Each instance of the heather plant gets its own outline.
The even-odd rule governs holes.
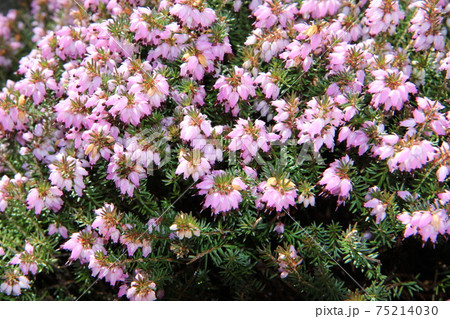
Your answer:
[[[450,44],[448,40],[450,4],[447,0],[399,1],[384,0],[362,1],[314,0],[301,1],[257,0],[217,1],[213,0],[32,0],[28,12],[11,11],[0,17],[0,60],[4,85],[0,93],[0,294],[1,300],[194,300],[448,300],[449,278],[450,133]],[[30,50],[17,62],[19,50]]]

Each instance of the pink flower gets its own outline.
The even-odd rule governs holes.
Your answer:
[[[338,127],[343,123],[344,113],[337,107],[338,105],[334,99],[327,96],[321,100],[314,98],[307,103],[308,108],[304,112],[297,120],[297,128],[300,130],[298,144],[310,143],[314,143],[314,152],[318,152],[323,145],[332,150],[334,149],[334,139],[337,126]]]
[[[87,31],[85,27],[73,27],[65,26],[56,32],[57,38],[57,44],[56,53],[61,60],[66,60],[67,58],[76,59],[83,56],[86,52],[87,44],[83,41]]]
[[[140,122],[142,118],[151,114],[151,106],[145,96],[145,95],[137,93],[139,94],[128,94],[124,96],[120,95],[113,95],[107,100],[106,105],[112,106],[109,112],[113,115],[120,115],[120,120],[127,124],[131,124],[137,126]]]
[[[395,28],[398,24],[400,20],[403,20],[405,16],[404,12],[400,10],[398,1],[394,0],[371,0],[369,7],[364,14],[367,18],[366,24],[369,26],[371,35],[376,35],[381,32],[387,32],[391,35],[395,32]]]
[[[301,14],[306,18],[310,16],[314,19],[320,19],[328,15],[335,15],[342,4],[340,0],[307,0],[302,2],[301,8],[299,12]]]
[[[217,171],[213,171],[210,175],[206,175],[203,179],[204,180],[195,186],[199,191],[199,195],[206,195],[205,200],[204,207],[210,207],[214,214],[225,213],[239,208],[239,203],[243,200],[240,191],[247,189],[247,187],[238,176],[234,178],[231,174],[221,170]]]
[[[350,170],[354,162],[346,155],[340,159],[335,161],[324,171],[322,179],[319,182],[320,185],[326,185],[324,190],[335,196],[338,196],[338,205],[346,202],[344,201],[350,197],[350,193],[353,187],[349,175]]]
[[[162,219],[163,218],[151,218],[147,223],[149,233],[152,234],[153,231],[159,232],[160,230],[160,226]]]
[[[337,73],[334,78],[336,82],[331,83],[326,92],[329,96],[335,97],[336,101],[340,99],[344,104],[349,101],[344,97],[349,95],[347,94],[361,93],[365,77],[365,71],[359,70],[355,72],[347,71],[342,71]],[[357,110],[353,105],[349,105],[346,109],[346,120],[349,120],[349,118],[353,117]],[[332,71],[331,70],[330,75],[334,75],[336,73]],[[347,111],[351,110],[351,114]]]
[[[30,287],[28,278],[19,274],[16,270],[12,270],[8,269],[9,270],[6,270],[3,276],[4,281],[0,286],[0,292],[2,292],[6,294],[7,295],[12,295],[17,296],[21,294],[21,289],[29,289]]]
[[[187,42],[190,38],[188,34],[182,33],[180,24],[175,23],[170,23],[163,28],[165,30],[153,29],[151,33],[146,34],[147,39],[151,39],[156,42],[156,41],[160,42],[154,49],[150,50],[147,57],[147,61],[157,60],[161,58],[165,58],[169,60],[176,60],[179,56],[181,52],[187,48]],[[161,33],[160,37],[156,38],[152,37],[152,33],[156,30]]]
[[[294,246],[290,244],[289,249],[284,249],[280,247],[277,250],[279,255],[277,259],[279,266],[280,277],[283,279],[287,277],[290,273],[296,271],[297,267],[303,262],[302,258],[298,256],[297,252]]]
[[[337,14],[337,20],[344,28],[346,32],[342,34],[342,39],[348,42],[352,41],[355,42],[360,39],[363,34],[363,28],[361,23],[354,23],[359,13],[360,7],[366,4],[366,0],[358,2],[358,6],[354,7],[354,9],[348,13],[346,12],[341,12]]]
[[[6,209],[8,205],[8,201],[12,198],[13,190],[14,187],[10,181],[9,177],[5,175],[4,174],[0,180],[0,212],[4,212]]]
[[[439,149],[437,163],[439,163],[439,168],[436,173],[439,182],[444,182],[448,176],[450,172],[450,147],[448,143],[447,142],[443,142],[441,147]]]
[[[389,205],[378,198],[379,197],[385,197],[384,193],[380,192],[379,187],[375,186],[369,189],[368,193],[365,198],[367,201],[363,206],[367,208],[372,208],[370,215],[375,215],[376,217],[376,223],[379,224],[386,216],[386,210],[388,206]]]
[[[450,51],[446,54],[445,58],[440,61],[440,65],[439,70],[444,71],[445,71],[447,80],[448,79],[450,79]]]
[[[239,99],[246,101],[248,100],[249,96],[254,96],[256,95],[254,82],[249,73],[245,72],[242,68],[235,67],[230,77],[220,76],[216,82],[214,86],[215,89],[219,89],[218,100],[224,102],[225,102],[225,108],[226,112],[232,111],[233,116],[237,116],[239,112],[239,108],[238,103]]]
[[[125,286],[126,293],[127,298],[133,301],[152,301],[157,299],[155,294],[156,286],[154,282],[149,279],[148,275],[142,272],[138,272],[135,276],[133,280],[130,285],[130,289]],[[124,290],[121,295],[119,292],[119,296],[125,294]]]
[[[440,204],[443,205],[444,205],[448,202],[450,202],[450,190],[446,190],[442,193],[440,193],[437,195],[439,199]]]
[[[37,271],[37,267],[36,258],[34,255],[34,247],[26,241],[25,250],[25,251],[16,255],[13,258],[10,262],[10,264],[15,265],[19,265],[20,268],[23,274],[27,276],[30,271],[33,275],[36,275]]]
[[[165,30],[154,21],[159,18],[160,14],[156,13],[149,8],[141,7],[133,8],[133,12],[130,16],[130,31],[135,32],[134,40],[141,40],[145,44],[159,45],[161,42],[161,40],[167,39],[171,34],[170,30]]]
[[[258,28],[258,29],[253,30],[251,34],[247,39],[243,45],[255,47],[254,52],[261,56],[262,59],[266,62],[270,62],[272,58],[278,56],[278,54],[284,50],[289,43],[289,38],[286,30],[279,28],[269,31],[262,29]],[[247,69],[251,69],[251,64],[254,64],[255,60],[253,57],[249,57],[249,59],[242,65]]]
[[[343,42],[335,46],[332,53],[330,53],[330,66],[329,66],[331,70],[330,74],[336,75],[344,74],[347,76],[354,73],[349,73],[349,71],[356,72],[356,76],[358,79],[358,81],[364,82],[365,73],[358,72],[366,69],[371,59],[373,59],[373,55],[368,48],[370,44],[366,42],[362,42],[357,44],[350,44]],[[344,78],[342,81],[347,82],[348,80]]]
[[[93,123],[93,119],[88,116],[91,112],[91,106],[89,103],[87,95],[80,95],[77,91],[69,90],[68,93],[68,98],[62,100],[54,106],[56,113],[56,118],[58,122],[63,122],[66,128],[74,127],[78,129],[83,127],[87,129],[91,127]]]
[[[414,48],[418,50],[428,50],[432,45],[436,50],[443,51],[445,46],[445,42],[444,35],[446,32],[442,22],[443,18],[442,17],[444,13],[441,6],[442,1],[426,0],[421,1],[416,1],[411,4],[411,7],[416,7],[417,9],[415,15],[410,21],[411,25],[409,29],[410,32],[414,32],[413,37],[414,41]]]
[[[301,65],[304,72],[308,71],[313,61],[311,53],[312,53],[312,49],[310,43],[301,43],[295,40],[286,46],[286,51],[280,54],[280,58],[286,60],[285,68],[295,67]]]
[[[249,178],[253,179],[257,179],[258,174],[257,174],[256,170],[248,166],[244,166],[243,169],[245,173]]]
[[[47,185],[43,185],[38,188],[34,188],[29,191],[27,198],[27,209],[33,209],[34,207],[36,215],[40,214],[43,208],[46,207],[56,212],[60,210],[63,204],[61,197],[63,193],[60,189],[54,186],[51,187]]]
[[[273,230],[274,231],[278,233],[280,235],[284,233],[284,224],[280,222],[277,222]]]
[[[163,136],[162,141],[165,142],[165,137],[164,132],[159,133],[155,133],[149,136],[143,135],[144,136],[139,135],[128,138],[125,140],[126,152],[131,154],[131,160],[136,162],[137,165],[141,165],[144,169],[149,170],[153,169],[153,164],[160,165],[161,161],[160,149],[158,147],[160,137]],[[167,156],[168,148],[167,144],[162,146],[167,148],[164,150]]]
[[[177,168],[175,173],[178,175],[183,174],[184,179],[186,179],[190,176],[196,181],[202,176],[206,174],[210,170],[211,166],[208,161],[203,155],[201,151],[197,149],[192,150],[187,152],[182,149],[181,148],[179,156],[179,164]]]
[[[23,130],[26,129],[25,125],[29,120],[26,113],[24,112],[23,108],[26,108],[25,103],[27,100],[23,94],[17,97],[13,97],[13,96],[9,91],[16,90],[12,88],[15,82],[9,81],[11,88],[6,91],[6,87],[0,94],[0,103],[3,107],[0,107],[0,123],[5,131]],[[37,124],[37,126],[41,124]]]
[[[388,135],[382,135],[380,139],[381,141],[381,145],[376,145],[372,147],[373,153],[374,155],[378,155],[381,160],[385,159],[390,157],[394,155],[395,151],[395,146],[399,141],[399,137],[395,134],[390,134]]]
[[[197,38],[194,47],[188,47],[183,56],[182,59],[184,63],[180,67],[180,75],[186,77],[192,76],[191,77],[196,80],[202,80],[206,72],[211,73],[215,71],[214,64],[215,60],[223,61],[226,53],[232,53],[231,45],[227,36],[220,41],[211,41],[210,37],[206,34],[204,34]]]
[[[390,110],[392,106],[397,110],[401,110],[404,102],[408,100],[408,93],[416,94],[417,90],[413,83],[409,82],[406,82],[407,78],[403,73],[395,70],[384,70],[380,69],[371,72],[375,77],[375,81],[370,83],[368,92],[374,94],[372,100],[373,105],[377,108],[380,104],[384,105],[384,110]]]
[[[427,140],[417,141],[412,140],[403,141],[396,149],[394,154],[389,159],[387,163],[391,172],[398,169],[401,171],[409,171],[423,167],[427,163],[435,158],[437,154],[436,149],[432,146],[431,142]]]
[[[278,22],[282,27],[286,27],[289,22],[293,22],[298,11],[296,7],[297,3],[285,5],[281,2],[276,0],[265,0],[263,4],[256,9],[253,14],[256,18],[255,26],[258,28],[269,28],[273,26]]]
[[[103,251],[106,255],[106,251],[103,245],[103,239],[99,237],[96,232],[92,231],[91,227],[87,227],[87,228],[79,232],[73,233],[70,238],[66,243],[62,245],[62,248],[71,251],[71,255],[68,260],[71,262],[79,259],[81,263],[89,263],[91,255],[98,251]]]
[[[103,207],[94,211],[97,216],[92,224],[92,228],[98,229],[99,234],[103,236],[105,240],[111,239],[114,243],[118,242],[120,235],[120,231],[116,228],[121,225],[120,221],[121,215],[115,208],[114,204],[105,203]]]
[[[318,52],[327,45],[334,45],[330,42],[333,37],[340,37],[343,35],[337,34],[342,28],[340,23],[331,24],[327,27],[323,27],[319,28],[314,22],[306,23],[302,22],[294,25],[294,29],[299,32],[295,39],[302,41],[302,56],[312,51]]]
[[[123,146],[116,143],[114,146],[114,156],[110,160],[107,171],[108,175],[105,177],[109,180],[113,180],[118,188],[119,188],[122,194],[128,194],[128,196],[132,197],[134,192],[134,188],[139,187],[139,180],[144,178],[146,175],[143,167],[131,159],[131,153],[124,151]]]
[[[437,101],[433,101],[427,98],[417,97],[417,108],[412,113],[413,117],[402,121],[400,123],[401,126],[408,128],[406,136],[414,136],[418,130],[424,131],[425,135],[429,136],[432,134],[428,131],[431,131],[438,135],[445,135],[447,130],[450,128],[450,122],[440,111],[445,107]]]
[[[180,19],[183,25],[185,25],[189,28],[199,28],[197,27],[205,28],[210,26],[216,20],[216,16],[214,10],[205,7],[202,2],[193,2],[185,0],[175,0],[175,4],[170,10],[170,14],[174,15]]]
[[[53,76],[53,71],[47,68],[43,68],[39,65],[37,65],[32,68],[27,70],[25,73],[25,78],[19,81],[15,85],[16,89],[22,94],[27,97],[32,97],[34,104],[41,104],[47,94],[45,90],[50,89],[55,91],[59,91],[58,86]]]
[[[67,86],[67,91],[71,91],[76,92],[80,94],[84,94],[85,93],[91,96],[97,91],[102,83],[102,79],[99,74],[91,73],[83,66],[75,68],[67,71],[70,77],[70,81]]]
[[[0,123],[5,131],[13,131],[14,128],[15,130],[15,122],[11,116],[11,113],[15,113],[18,114],[18,112],[17,108],[12,108],[9,110],[5,110],[2,108],[0,108]],[[3,102],[3,99],[0,98],[0,102]]]
[[[242,0],[235,0],[233,6],[234,12],[239,12],[240,9],[242,5]]]
[[[110,282],[111,286],[113,286],[119,281],[124,281],[125,277],[123,268],[119,266],[114,262],[110,262],[104,252],[98,251],[91,255],[88,267],[90,268],[94,277],[98,275],[99,279],[105,278],[105,282]]]
[[[211,121],[207,120],[207,117],[195,109],[192,109],[187,111],[188,114],[184,116],[184,120],[180,124],[181,131],[180,134],[180,138],[186,141],[192,142],[196,139],[200,138],[209,137],[212,131],[211,125]]]
[[[351,53],[354,52],[353,56],[354,55],[360,59],[363,58],[362,55],[363,51],[359,47],[355,45],[351,45],[345,42],[336,45],[333,49],[333,51],[330,55],[330,63],[329,68],[333,71],[337,72],[341,71],[345,71],[349,63],[356,62],[354,66],[356,66],[358,61],[352,61],[350,58]],[[367,65],[367,61],[365,61],[364,65]],[[354,54],[358,52],[360,54]]]
[[[83,132],[82,137],[84,144],[84,153],[89,156],[90,164],[95,164],[99,159],[101,155],[105,160],[109,160],[111,155],[114,142],[117,138],[119,133],[119,129],[106,122],[107,123],[94,123],[90,129]]]
[[[0,14],[0,35],[2,38],[2,47],[3,51],[0,55],[0,66],[5,68],[7,71],[11,66],[12,62],[11,58],[18,54],[19,50],[24,47],[24,43],[21,43],[20,38],[16,38],[15,36],[18,30],[22,30],[24,26],[22,22],[18,22],[17,15],[18,11],[14,9],[9,9],[6,15]]]
[[[442,234],[448,233],[449,228],[450,224],[448,218],[446,210],[437,208],[432,205],[428,211],[416,211],[412,213],[412,215],[407,212],[401,213],[403,214],[397,216],[397,219],[403,223],[406,227],[404,234],[405,238],[418,233],[421,235],[423,241],[425,242],[429,239],[434,243],[436,242],[438,234]]]
[[[56,234],[54,233],[59,233],[63,238],[67,238],[68,237],[67,228],[61,225],[55,224],[50,224],[48,230],[48,234],[51,235]]]
[[[270,143],[278,139],[278,135],[274,133],[267,133],[264,122],[260,120],[256,120],[254,124],[248,120],[239,119],[232,132],[227,135],[227,137],[232,139],[228,147],[230,151],[241,151],[241,156],[246,164],[250,162],[252,158],[256,157],[259,149],[267,153],[270,149]]]
[[[261,85],[264,94],[265,94],[266,98],[275,100],[278,96],[280,91],[279,87],[274,83],[275,79],[272,76],[271,72],[267,72],[269,73],[260,73],[256,79],[255,78],[255,83],[257,83]]]
[[[416,200],[420,197],[419,196],[418,194],[414,194],[414,196],[408,191],[397,191],[397,195],[402,199],[406,201],[407,200]]]
[[[289,180],[285,178],[281,179],[272,177],[266,181],[259,184],[259,189],[264,193],[260,199],[261,202],[266,203],[266,207],[275,208],[279,212],[292,206],[296,206],[297,189],[294,183]]]
[[[149,62],[144,62],[140,70],[147,72],[142,73],[138,73],[128,78],[128,95],[124,91],[124,96],[127,96],[128,101],[127,108],[137,107],[134,111],[139,114],[139,118],[143,114],[150,114],[153,108],[159,108],[166,99],[169,94],[169,85],[166,78],[160,74],[155,69],[151,72],[145,69],[150,67],[145,64]],[[124,114],[127,112],[122,108],[117,110]],[[134,106],[132,97],[130,94],[134,94]]]
[[[78,196],[82,196],[82,191],[85,187],[83,180],[83,176],[87,176],[88,172],[83,168],[83,162],[70,156],[60,153],[55,156],[55,161],[48,166],[50,170],[50,174],[49,178],[53,185],[57,186],[60,189],[65,189],[69,191],[72,189],[72,184],[74,187],[74,189]]]
[[[120,243],[125,245],[127,248],[128,256],[133,256],[135,252],[136,252],[138,248],[142,248],[142,254],[144,258],[152,251],[151,242],[148,234],[140,232],[132,225],[126,224],[124,228],[124,233],[120,237]]]
[[[187,106],[186,109],[194,109],[193,105],[197,104],[201,106],[205,105],[205,99],[206,95],[205,86],[200,84],[192,79],[184,79],[182,86],[180,91],[176,90],[173,92],[171,97],[178,103],[182,105],[191,104],[191,106]]]
[[[211,51],[212,46],[209,42],[205,45],[202,45],[200,41],[197,41],[196,47],[190,50],[188,49],[183,56],[184,63],[180,66],[180,75],[185,77],[190,76],[196,80],[202,80],[206,72],[212,72],[214,69],[214,56]]]

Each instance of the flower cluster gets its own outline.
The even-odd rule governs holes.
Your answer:
[[[411,20],[411,26],[409,29],[410,32],[414,32],[413,37],[415,39],[414,46],[417,50],[426,50],[433,46],[437,50],[444,50],[444,35],[446,31],[442,31],[442,25],[444,10],[442,6],[445,1],[431,0],[420,0],[412,2],[411,6],[417,8],[415,15]]]
[[[34,254],[34,247],[30,244],[27,242],[25,246],[25,251],[21,253],[16,255],[10,262],[10,264],[17,265],[19,265],[20,269],[24,275],[28,275],[29,272],[34,275],[36,275],[38,269]]]
[[[350,171],[354,161],[349,158],[348,154],[340,159],[335,161],[324,171],[322,179],[319,182],[320,185],[325,185],[324,191],[325,191],[333,195],[338,196],[338,204],[344,203],[349,197],[353,187],[352,182],[350,178]]]
[[[219,171],[214,171],[204,177],[202,182],[199,183],[195,186],[199,189],[199,195],[206,195],[204,206],[206,207],[210,207],[214,214],[225,213],[235,209],[235,210],[239,208],[239,204],[242,200],[241,190],[242,191],[248,188],[239,177],[235,177],[231,174],[221,170]]]
[[[276,211],[280,212],[285,209],[287,209],[291,206],[295,206],[296,204],[297,190],[295,184],[287,178],[279,178],[271,177],[266,181],[262,182],[259,186],[263,194],[260,199],[261,202],[266,204],[267,208],[275,208]]]
[[[28,180],[28,178],[23,176],[18,173],[11,179],[5,174],[0,180],[0,212],[4,212],[8,205],[8,201],[16,197],[20,194],[20,190]]]
[[[278,256],[277,260],[279,267],[278,271],[280,272],[280,277],[283,279],[287,277],[291,273],[295,272],[300,265],[304,260],[298,256],[297,251],[293,245],[289,245],[289,249],[284,249],[280,247],[278,249]]]
[[[227,112],[231,110],[232,113],[235,117],[239,112],[239,108],[238,103],[239,99],[247,101],[249,97],[256,95],[255,91],[254,82],[249,73],[245,73],[243,68],[235,67],[234,71],[230,77],[220,77],[215,84],[214,88],[219,89],[218,100],[225,102],[225,109]]]
[[[450,223],[448,217],[447,210],[433,206],[431,206],[429,210],[423,211],[416,211],[411,213],[405,212],[396,217],[406,226],[404,237],[408,237],[412,235],[418,234],[422,237],[423,241],[427,241],[429,238],[432,242],[436,242],[438,234],[450,234]]]
[[[334,140],[336,128],[341,125],[344,114],[336,105],[336,102],[331,98],[328,97],[323,100],[314,99],[308,102],[308,109],[305,110],[304,114],[297,118],[297,128],[300,130],[298,144],[312,143],[314,146],[314,151],[317,153],[324,143],[328,149],[334,149]]]
[[[303,2],[299,13],[306,17],[310,15],[313,19],[319,19],[324,17],[328,15],[335,15],[342,4],[340,0],[322,0],[316,1],[312,0],[308,0]]]
[[[49,178],[52,184],[56,186],[60,189],[65,189],[69,191],[71,190],[73,185],[74,189],[78,196],[82,196],[82,191],[85,187],[83,180],[83,176],[88,175],[88,172],[84,169],[81,161],[75,158],[60,153],[55,156],[55,161],[49,165],[50,173]]]
[[[98,235],[98,234],[89,227],[79,232],[73,233],[70,238],[62,247],[63,249],[70,250],[71,254],[69,258],[70,261],[74,261],[79,259],[81,263],[86,263],[90,262],[90,257],[98,251],[106,252],[103,246],[103,240]]]
[[[259,149],[267,153],[270,149],[270,143],[278,139],[278,135],[274,133],[268,133],[264,122],[260,120],[257,120],[253,123],[248,120],[239,119],[232,132],[227,135],[227,137],[232,139],[229,145],[229,150],[234,152],[241,151],[241,156],[245,163],[249,163],[253,158],[257,156]]]
[[[27,207],[29,209],[34,209],[36,214],[39,215],[44,207],[46,207],[56,212],[60,210],[63,204],[61,197],[63,193],[59,188],[55,186],[51,186],[51,188],[48,184],[44,184],[38,188],[34,188],[30,190],[26,199]]]
[[[148,275],[141,272],[138,272],[135,276],[129,287],[126,285],[122,285],[119,292],[119,296],[126,295],[129,300],[134,301],[151,301],[156,300],[156,296],[155,292],[156,288],[156,284],[149,279]]]
[[[365,14],[367,18],[367,25],[369,26],[371,35],[375,35],[381,32],[387,32],[392,35],[395,32],[395,28],[398,24],[400,20],[404,19],[404,12],[400,10],[398,1],[394,0],[372,0]]]
[[[21,275],[16,271],[8,271],[4,274],[3,278],[3,282],[0,286],[0,292],[2,292],[6,294],[6,295],[10,295],[17,296],[21,294],[21,289],[29,289],[30,287],[30,282],[28,278],[22,275]]]
[[[175,231],[178,238],[181,240],[184,238],[191,238],[193,234],[195,236],[200,236],[200,230],[196,220],[192,215],[182,214],[181,214],[175,218],[174,224],[171,225],[170,230]]]
[[[368,194],[365,196],[366,202],[363,207],[371,208],[370,215],[376,216],[376,222],[377,224],[386,218],[386,210],[388,209],[389,203],[393,198],[390,196],[385,196],[388,195],[380,191],[380,189],[376,186],[369,188]]]
[[[390,110],[392,107],[397,110],[401,110],[404,104],[408,99],[409,92],[413,94],[417,92],[416,88],[412,82],[406,82],[407,78],[402,71],[398,72],[394,70],[376,70],[371,72],[376,80],[369,84],[369,92],[374,93],[372,101],[375,107],[379,107],[380,104],[383,105],[385,110]]]
[[[21,22],[17,24],[15,22],[18,12],[15,10],[10,10],[6,15],[0,14],[0,42],[1,46],[0,53],[0,66],[4,68],[11,68],[12,60],[18,52],[24,45],[20,40],[20,29],[24,29],[24,24]]]
[[[326,260],[322,270],[314,267],[323,259],[312,250],[303,234],[316,234],[323,247],[340,247],[331,253],[359,269],[382,288],[383,267],[370,267],[378,252],[391,249],[382,236],[403,237],[414,236],[437,245],[450,234],[449,203],[450,137],[450,69],[448,0],[417,0],[409,5],[397,0],[343,1],[339,0],[253,0],[246,9],[247,1],[163,0],[83,0],[80,4],[67,0],[33,0],[29,15],[34,30],[27,30],[17,10],[0,16],[0,125],[0,255],[1,293],[18,296],[38,272],[50,270],[66,254],[77,278],[76,285],[83,269],[110,284],[117,294],[132,300],[153,300],[186,291],[176,280],[196,280],[185,284],[212,294],[209,284],[217,280],[228,287],[228,274],[238,277],[251,272],[236,268],[275,260],[282,278],[307,282],[317,274],[333,276]],[[376,249],[360,241],[347,251],[343,226],[360,233],[380,232]],[[26,33],[32,34],[33,49],[20,59]],[[312,231],[298,232],[299,223],[286,217],[302,217],[302,227]],[[301,255],[315,261],[303,268]],[[191,276],[191,267],[181,268],[183,263],[198,264]],[[211,276],[210,269],[219,269],[224,276]],[[346,217],[335,223],[334,215],[342,212]],[[303,243],[298,254],[292,243]],[[13,81],[9,72],[18,65]],[[334,277],[322,277],[331,283],[337,282]]]

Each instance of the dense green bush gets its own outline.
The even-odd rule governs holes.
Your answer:
[[[111,300],[126,297],[133,300],[448,300],[450,247],[447,241],[450,230],[449,212],[450,122],[448,15],[449,1],[352,1],[326,0],[289,1],[115,0],[34,0],[30,12],[1,16],[0,27],[0,81],[5,84],[0,96],[0,252],[1,300]]]

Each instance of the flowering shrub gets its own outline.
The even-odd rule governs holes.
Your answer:
[[[30,11],[20,17],[32,21],[30,30],[14,10],[0,17],[0,65],[12,69],[20,48],[31,47],[30,52],[19,60],[15,77],[6,68],[0,72],[5,80],[0,95],[0,299],[127,299],[131,300],[180,299],[321,299],[333,300],[445,299],[448,290],[449,220],[450,126],[450,43],[447,36],[450,26],[450,3],[445,0],[396,1],[390,0],[355,1],[323,0],[291,1],[269,0],[235,1],[197,0],[33,0]],[[27,43],[13,34],[28,34]]]

